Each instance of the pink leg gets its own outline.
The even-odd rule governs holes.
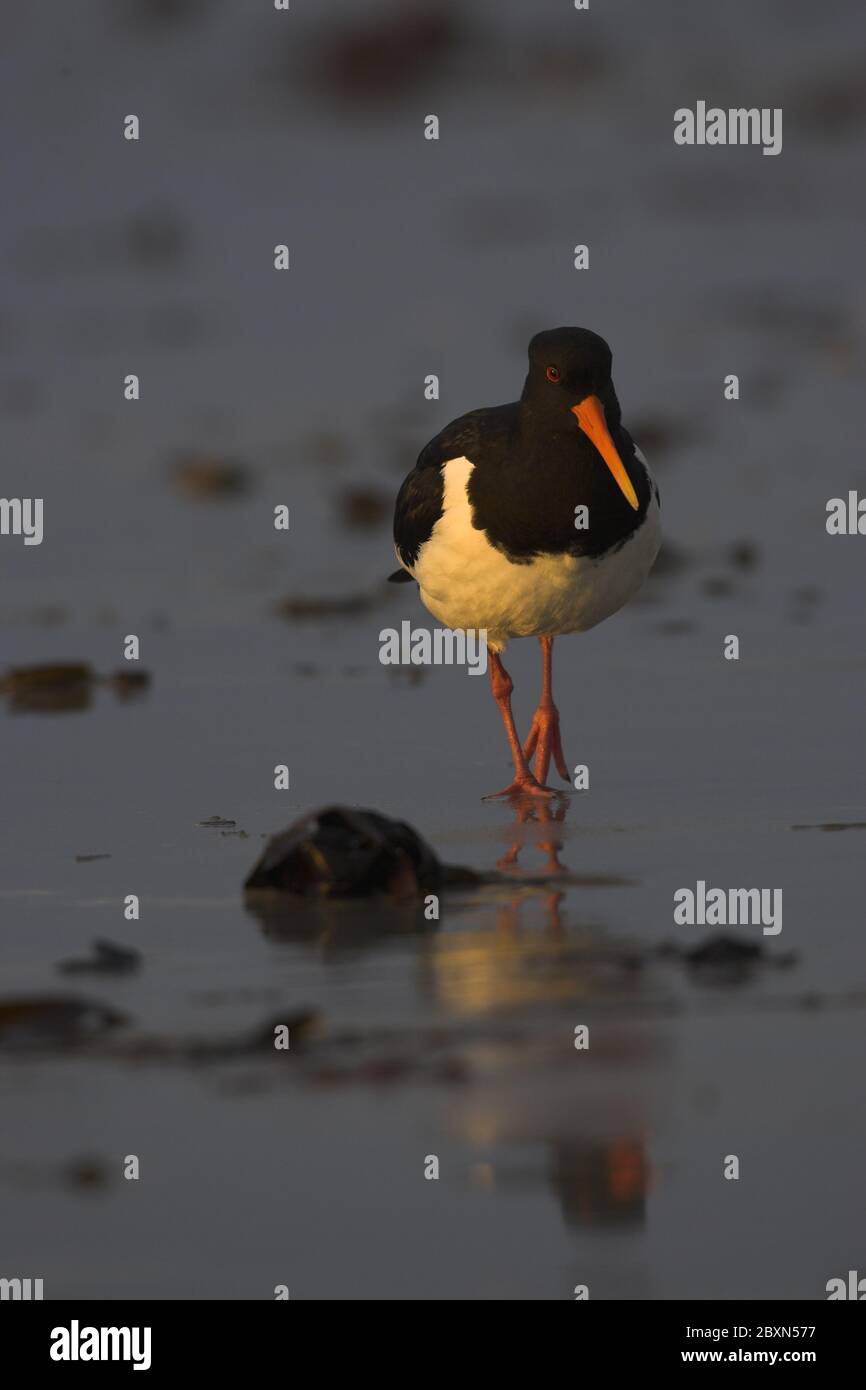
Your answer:
[[[540,784],[529,768],[518,737],[511,708],[511,696],[513,684],[497,653],[489,652],[489,668],[492,693],[500,709],[515,768],[515,779],[506,789],[487,798],[524,795],[547,797],[554,794],[553,790]]]
[[[546,779],[552,755],[559,774],[571,785],[571,779],[562,750],[558,711],[552,698],[552,663],[553,637],[540,637],[543,661],[543,682],[540,702],[534,717],[530,732],[523,750],[523,756],[527,763],[535,752],[536,757],[535,770],[537,779],[543,783]]]

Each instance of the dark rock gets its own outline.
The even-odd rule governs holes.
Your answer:
[[[683,959],[689,964],[699,966],[740,964],[759,960],[765,954],[761,944],[723,934],[710,937],[699,944],[682,952]]]
[[[673,942],[666,942],[659,946],[658,953],[661,957],[677,959],[695,971],[737,982],[746,978],[754,969],[762,967],[788,967],[796,962],[794,953],[771,955],[760,942],[756,942],[724,933],[717,933],[692,947],[685,948]]]
[[[93,687],[100,682],[108,684],[121,699],[140,693],[148,687],[152,678],[146,671],[121,669],[105,677],[99,677],[88,664],[80,662],[64,662],[12,668],[0,680],[0,693],[8,696],[13,711],[50,712],[85,709],[90,707]]]
[[[93,944],[93,954],[90,958],[72,959],[60,962],[58,969],[63,973],[125,974],[133,972],[139,968],[143,959],[139,952],[105,940],[96,939]]]
[[[275,890],[304,897],[358,897],[383,894],[396,899],[417,897],[438,890],[444,882],[443,868],[433,851],[410,826],[367,809],[336,805],[308,814],[271,839],[244,884],[246,890]]]
[[[94,1040],[109,1030],[127,1023],[124,1015],[99,1003],[68,996],[15,998],[0,1001],[0,1052],[78,1045]]]
[[[123,699],[140,694],[148,688],[151,682],[151,677],[148,672],[141,670],[122,670],[118,669],[106,678],[107,682],[118,696]]]
[[[290,621],[317,621],[324,618],[357,616],[366,612],[372,607],[374,601],[370,594],[364,593],[329,596],[309,596],[301,595],[287,597],[276,604],[274,610],[276,615]]]
[[[92,686],[95,678],[92,669],[84,663],[54,663],[27,667],[10,669],[0,683],[0,691],[8,696],[11,709],[17,712],[51,712],[86,709],[91,702]]]
[[[10,669],[0,685],[5,692],[14,695],[36,690],[53,689],[89,683],[95,678],[91,668],[83,663],[53,663],[42,665]]]

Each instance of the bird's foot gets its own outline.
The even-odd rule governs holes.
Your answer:
[[[552,702],[542,702],[535,713],[529,735],[524,746],[523,755],[528,763],[535,753],[535,773],[537,781],[542,784],[545,782],[552,757],[558,772],[570,786],[572,781],[562,749],[558,709]]]
[[[508,798],[513,799],[528,797],[546,799],[560,795],[556,790],[540,783],[531,772],[526,776],[517,776],[508,787],[499,792],[487,795],[481,799],[485,800],[502,799]]]

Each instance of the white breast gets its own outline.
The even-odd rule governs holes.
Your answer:
[[[621,547],[598,559],[544,554],[520,565],[489,544],[483,531],[474,527],[466,488],[474,466],[464,457],[452,459],[444,467],[443,513],[420,552],[411,573],[419,583],[422,601],[436,619],[450,629],[486,629],[489,647],[501,651],[512,637],[556,635],[590,629],[621,608],[643,584],[657,556],[660,540],[659,511],[653,490],[645,521]]]

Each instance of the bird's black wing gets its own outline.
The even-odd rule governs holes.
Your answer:
[[[444,486],[441,469],[433,466],[420,467],[420,463],[403,482],[396,500],[393,532],[398,558],[406,565],[414,565],[422,545],[429,539],[435,525],[442,513]]]
[[[434,526],[441,516],[444,491],[443,467],[449,460],[464,457],[476,462],[480,456],[482,430],[487,444],[492,426],[506,427],[508,421],[498,419],[505,412],[512,412],[516,407],[506,406],[473,411],[451,422],[422,449],[415,467],[402,484],[396,501],[394,521],[394,540],[399,558],[407,565],[415,564],[421,547],[431,536]],[[397,582],[399,571],[392,579]]]

